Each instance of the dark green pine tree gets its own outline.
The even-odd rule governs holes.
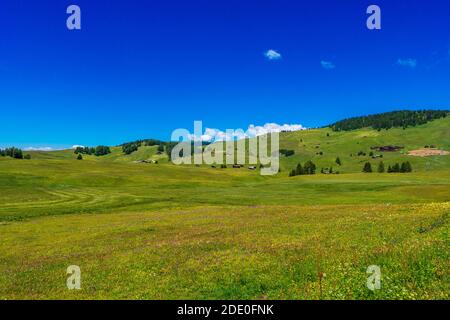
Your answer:
[[[304,169],[303,167],[304,174],[315,174],[316,166],[311,160],[308,160],[304,165]]]
[[[400,168],[400,172],[405,173],[411,172],[412,170],[411,164],[407,161],[402,163]]]
[[[405,173],[406,171],[406,166],[405,162],[402,162],[400,166],[400,171],[401,173]]]
[[[371,173],[372,172],[372,168],[370,162],[366,162],[363,168],[363,172],[367,173]]]
[[[376,170],[380,173],[384,173],[385,171],[385,167],[383,161],[381,161],[378,166],[378,170]]]
[[[343,164],[342,163],[339,157],[337,157],[335,161],[339,166]]]
[[[392,172],[396,173],[400,172],[400,166],[397,162],[392,168]]]
[[[410,163],[409,162],[408,160],[406,163],[406,169],[407,171],[405,172],[412,172],[412,167]]]
[[[299,163],[296,168],[295,170],[295,174],[298,175],[302,175],[304,174],[304,170],[301,165],[300,163]]]

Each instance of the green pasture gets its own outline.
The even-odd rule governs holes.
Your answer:
[[[414,157],[406,153],[432,144],[443,150],[450,150],[450,117],[414,128],[382,130],[361,129],[348,132],[333,132],[327,128],[281,134],[280,148],[295,149],[295,156],[281,158],[281,172],[275,176],[261,176],[258,170],[171,165],[164,154],[157,154],[157,147],[143,147],[128,156],[123,155],[119,147],[112,148],[112,153],[104,157],[87,156],[78,161],[72,150],[49,152],[30,152],[32,160],[17,160],[0,156],[0,299],[323,299],[449,299],[449,270],[450,156]],[[375,169],[380,160],[387,165],[410,160],[413,173],[361,173],[364,162],[370,161]],[[288,177],[288,171],[307,160],[313,160],[319,168],[332,166],[339,174]],[[66,286],[66,267],[78,264],[82,272],[82,290],[68,290]],[[379,265],[382,275],[381,290],[372,291],[366,287],[367,269],[371,265]],[[374,159],[368,156],[372,146],[395,145],[404,147],[400,151],[383,153],[383,159]],[[158,164],[136,162],[141,160],[158,160]],[[366,156],[355,156],[360,151],[367,152]],[[342,167],[334,162],[339,155]]]

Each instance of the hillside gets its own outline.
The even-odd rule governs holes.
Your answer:
[[[389,129],[395,127],[404,127],[402,128],[412,127],[423,124],[436,119],[444,118],[450,114],[450,110],[417,110],[413,111],[409,110],[404,110],[400,111],[395,111],[364,116],[350,118],[339,121],[329,126],[335,131],[345,131],[369,127],[380,130],[383,129]]]
[[[426,146],[432,146],[442,150],[450,151],[450,117],[447,117],[431,121],[425,124],[414,127],[402,128],[395,128],[380,131],[370,128],[336,132],[329,128],[323,128],[292,132],[284,132],[280,134],[280,149],[295,150],[295,155],[288,157],[281,156],[280,168],[285,174],[299,163],[311,160],[317,165],[318,169],[331,167],[341,173],[360,172],[364,163],[368,161],[375,165],[381,160],[387,165],[408,160],[413,166],[413,170],[437,170],[450,168],[450,157],[445,156],[416,157],[407,155],[409,151],[420,149]],[[111,154],[99,157],[84,155],[84,161],[122,162],[124,163],[145,160],[157,160],[160,164],[169,162],[166,154],[157,154],[157,146],[141,146],[138,150],[128,155],[123,154],[121,147],[111,147]],[[33,159],[55,159],[75,160],[76,156],[71,149],[51,152],[29,152]],[[404,147],[396,152],[378,152],[370,147],[389,145]],[[376,155],[383,155],[383,158],[372,159],[370,155],[371,150]],[[335,162],[337,156],[341,159],[342,165],[338,166]],[[367,156],[356,156],[361,150]]]
[[[291,149],[295,150],[295,155],[282,159],[282,169],[292,169],[299,161],[303,162],[311,159],[317,164],[318,168],[331,166],[342,173],[351,172],[360,172],[364,162],[368,161],[375,165],[382,159],[386,165],[396,162],[409,160],[415,170],[437,170],[450,168],[450,156],[415,157],[407,155],[408,151],[419,149],[432,145],[439,149],[450,151],[450,117],[440,119],[435,120],[419,126],[406,128],[395,128],[379,131],[369,128],[336,132],[329,128],[283,133],[280,138],[280,148]],[[394,152],[381,152],[371,149],[371,147],[389,145],[400,146],[404,148]],[[369,155],[371,151],[376,155],[383,155],[383,158],[372,159]],[[340,157],[343,166],[338,166],[335,162],[336,157]],[[361,151],[365,152],[367,156],[356,156]],[[323,155],[317,154],[323,151]]]
[[[406,155],[408,151],[431,145],[449,151],[450,121],[448,116],[413,128],[382,130],[364,129],[336,132],[326,128],[280,134],[282,148],[294,150],[294,156],[281,158],[282,172],[275,176],[261,176],[257,170],[212,168],[208,166],[176,166],[167,162],[167,155],[157,155],[157,146],[143,146],[129,155],[123,155],[121,147],[112,147],[110,154],[103,156],[85,156],[80,162],[72,150],[49,152],[31,152],[31,161],[0,156],[0,255],[4,263],[0,263],[0,299],[52,299],[56,298],[79,299],[356,299],[449,299],[449,289],[445,276],[448,269],[448,215],[450,208],[450,156],[413,157]],[[413,173],[361,173],[362,163],[369,160],[374,164],[381,160],[368,157],[372,146],[396,145],[404,148],[394,152],[382,152],[386,164],[407,159],[413,166]],[[288,171],[300,161],[312,160],[320,167],[332,166],[342,174],[319,174],[288,177]],[[74,264],[79,265],[83,273],[81,290],[66,290],[66,267]],[[371,265],[381,266],[383,274],[382,291],[367,291],[367,267]],[[158,164],[135,162],[162,157]],[[339,168],[334,162],[337,155],[343,163]],[[366,152],[366,156],[355,156],[360,151]],[[320,280],[318,274],[327,274]]]

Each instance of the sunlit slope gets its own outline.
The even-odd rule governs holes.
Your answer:
[[[98,157],[94,155],[87,155],[83,154],[83,160],[94,161],[119,162],[131,162],[147,160],[155,160],[159,162],[167,162],[167,157],[165,153],[159,154],[157,151],[158,146],[141,146],[138,150],[129,155],[124,154],[121,147],[111,147],[111,153],[107,155]],[[77,156],[71,148],[66,150],[62,150],[47,152],[40,151],[36,151],[24,152],[31,154],[32,159],[65,160],[63,159],[72,160],[76,160]]]
[[[103,157],[85,156],[81,162],[71,150],[44,153],[34,152],[30,161],[0,156],[0,299],[53,298],[82,299],[170,299],[448,299],[448,219],[450,200],[450,156],[418,158],[405,155],[407,151],[432,144],[448,151],[449,121],[444,119],[406,130],[392,129],[387,131],[363,130],[336,133],[323,129],[281,134],[281,148],[296,150],[296,155],[282,159],[282,172],[275,176],[261,176],[258,170],[175,165],[161,161],[157,164],[135,162],[158,157],[156,147],[142,147],[131,155],[125,156],[119,147],[111,148],[112,153]],[[383,153],[385,164],[408,160],[413,164],[413,173],[361,173],[362,163],[369,160],[376,166],[378,160],[369,159],[370,147],[376,145],[404,145],[401,152]],[[319,167],[333,165],[336,155],[342,159],[341,175],[319,174],[288,177],[288,170],[298,162],[312,159]],[[66,268],[75,263],[82,272],[82,290],[66,290]],[[382,290],[371,292],[366,286],[368,265],[382,266]],[[365,157],[356,157],[358,151],[367,152]],[[327,274],[322,280],[318,274]]]
[[[0,166],[0,221],[20,220],[40,216],[95,212],[110,213],[120,211],[142,211],[174,208],[184,208],[211,205],[233,205],[244,206],[267,205],[294,205],[382,203],[417,203],[439,201],[450,201],[449,193],[450,170],[417,171],[409,174],[368,174],[358,173],[288,177],[284,172],[275,176],[261,176],[259,172],[246,169],[226,169],[165,164],[129,163],[113,161],[45,160],[16,160],[9,158],[1,158]]]
[[[415,171],[450,169],[450,156],[444,156],[416,157],[407,155],[408,151],[422,148],[426,145],[432,145],[439,149],[450,151],[450,117],[441,119],[432,121],[423,125],[404,129],[400,128],[379,131],[369,128],[350,131],[335,132],[328,128],[324,128],[293,132],[285,132],[280,134],[280,148],[295,150],[295,156],[281,157],[281,164],[282,174],[286,174],[300,162],[311,160],[317,165],[318,170],[332,166],[334,171],[342,173],[360,172],[365,161],[371,162],[375,169],[379,162],[383,161],[386,167],[397,162],[410,161]],[[160,164],[169,162],[166,153],[158,154],[156,146],[141,146],[138,150],[129,155],[125,155],[120,147],[111,147],[111,154],[99,157],[83,155],[83,161],[95,161],[131,163],[144,160],[157,160]],[[71,149],[51,152],[29,152],[33,159],[76,160],[76,156]],[[404,147],[403,149],[393,152],[378,152],[370,147],[393,145]],[[376,156],[382,154],[383,158],[372,159],[369,154],[372,150]],[[338,156],[341,160],[342,166],[337,165],[335,161]],[[364,152],[367,156],[357,156],[360,151]]]
[[[436,120],[420,126],[405,129],[399,128],[378,131],[370,128],[350,131],[334,132],[329,128],[284,133],[280,134],[280,148],[295,150],[296,154],[281,160],[283,169],[291,169],[300,161],[313,160],[319,168],[333,166],[333,169],[342,173],[351,172],[359,172],[366,161],[371,162],[375,166],[382,160],[387,166],[396,162],[410,161],[413,166],[413,170],[433,170],[450,169],[450,156],[434,156],[421,158],[407,155],[408,151],[422,148],[426,145],[433,145],[439,149],[450,151],[450,117]],[[374,146],[385,146],[392,145],[405,147],[399,151],[393,152],[380,152],[370,148]],[[384,155],[381,159],[373,159],[368,155],[372,151],[377,155]],[[335,162],[337,156],[342,160],[342,166],[338,166]],[[365,152],[367,156],[357,156],[359,151]],[[323,155],[317,154],[322,151]]]
[[[147,161],[154,160],[160,162],[167,162],[167,156],[163,153],[159,154],[157,151],[158,146],[156,145],[154,146],[142,146],[136,151],[128,155],[127,155],[122,152],[122,148],[116,147],[111,149],[112,153],[105,156],[99,157],[95,157],[99,160],[105,161],[126,162]]]

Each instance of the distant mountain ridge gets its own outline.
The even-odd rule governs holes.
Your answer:
[[[406,128],[412,126],[420,125],[436,119],[444,118],[450,114],[450,110],[418,110],[414,111],[410,110],[402,110],[363,116],[353,117],[336,122],[328,126],[334,131],[346,131],[370,127],[377,130],[394,128],[395,127],[401,127]]]

